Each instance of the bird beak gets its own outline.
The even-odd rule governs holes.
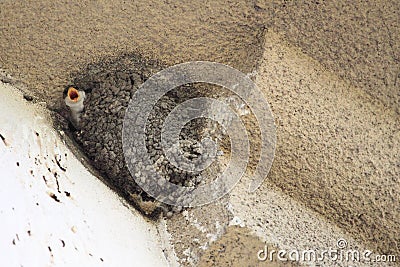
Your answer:
[[[77,102],[79,100],[80,94],[79,96],[79,91],[73,87],[70,87],[68,90],[67,95],[69,99],[73,102]]]

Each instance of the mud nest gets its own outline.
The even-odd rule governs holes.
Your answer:
[[[126,55],[116,60],[88,66],[86,70],[81,73],[76,74],[73,84],[80,90],[85,91],[86,96],[79,126],[76,130],[71,128],[72,135],[94,166],[102,175],[108,184],[118,191],[126,200],[147,215],[156,216],[162,209],[169,216],[174,212],[180,211],[182,207],[171,207],[157,202],[138,186],[126,165],[122,145],[122,136],[124,116],[130,100],[141,84],[154,74],[166,67],[156,61],[144,59],[136,55]],[[161,147],[161,128],[166,117],[175,106],[191,98],[202,96],[207,96],[207,89],[200,84],[180,86],[169,92],[160,99],[154,107],[146,125],[146,146],[151,159],[156,166],[158,171],[171,183],[184,186],[197,186],[201,181],[201,173],[189,173],[178,168],[169,163],[166,159]],[[201,137],[204,128],[207,123],[206,119],[195,119],[186,125],[181,131],[180,138],[184,150],[188,157],[197,157],[199,153],[197,142]]]

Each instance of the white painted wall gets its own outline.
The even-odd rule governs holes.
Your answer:
[[[18,91],[7,84],[0,83],[0,133],[5,140],[0,139],[0,266],[164,266],[168,265],[162,250],[162,243],[155,224],[147,221],[134,210],[127,208],[115,193],[87,171],[77,158],[70,152],[50,124],[49,115],[38,105],[28,103]]]

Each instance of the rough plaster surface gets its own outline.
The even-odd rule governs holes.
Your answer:
[[[287,194],[299,200],[320,213],[339,226],[354,234],[356,238],[369,243],[372,249],[387,253],[391,252],[400,253],[400,230],[398,222],[400,218],[400,187],[397,180],[400,175],[400,132],[399,115],[391,109],[386,109],[383,103],[374,101],[370,95],[346,82],[341,81],[337,76],[326,71],[318,63],[283,41],[275,33],[268,33],[266,37],[264,59],[260,67],[257,83],[270,103],[276,121],[278,142],[273,167],[267,180],[277,185]]]
[[[382,101],[386,107],[391,108],[400,113],[400,3],[395,0],[375,1],[371,0],[363,1],[284,1],[256,1],[256,6],[260,16],[265,22],[266,26],[282,33],[289,42],[301,48],[302,52],[315,59],[329,70],[336,73],[341,77],[349,81],[354,85],[361,88],[373,97],[370,101]]]
[[[285,262],[271,261],[268,259],[264,261],[259,261],[255,255],[257,254],[260,249],[264,249],[265,243],[255,237],[244,228],[241,228],[237,226],[228,228],[226,234],[217,241],[218,242],[213,243],[209,250],[203,256],[199,264],[200,267],[223,266],[261,266],[268,267],[291,266],[295,266],[297,265],[289,261]],[[271,246],[269,247],[272,249],[276,249]],[[248,253],[243,253],[245,251]]]
[[[25,1],[1,1],[0,6],[0,18],[2,22],[0,29],[0,66],[14,76],[19,77],[40,95],[58,97],[64,86],[70,79],[71,74],[84,68],[88,63],[101,61],[105,57],[111,57],[136,51],[146,57],[150,56],[169,64],[194,60],[209,60],[228,64],[247,72],[252,70],[262,51],[262,24],[255,19],[253,3],[245,1],[221,3],[198,1],[181,2],[152,0],[150,1],[76,1],[73,5],[64,0],[59,2],[39,1],[33,4]],[[52,105],[53,99],[46,99]]]

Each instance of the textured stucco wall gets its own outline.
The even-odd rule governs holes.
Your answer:
[[[153,57],[170,64],[195,60],[208,60],[229,64],[247,73],[253,70],[262,52],[262,23],[257,20],[254,15],[255,10],[251,1],[225,2],[183,1],[183,2],[152,0],[150,1],[76,1],[72,4],[61,2],[38,1],[33,4],[28,2],[2,1],[0,5],[0,18],[3,25],[0,29],[0,63],[3,69],[15,76],[21,75],[22,80],[42,95],[58,97],[73,72],[85,67],[88,63],[102,61],[104,57],[111,57],[130,52],[137,51],[143,55]],[[47,102],[53,103],[55,99],[45,98]]]
[[[394,109],[400,114],[400,3],[395,0],[376,1],[370,0],[364,1],[256,1],[260,16],[265,22],[266,26],[282,33],[287,40],[301,49],[305,53],[319,62],[327,69],[336,73],[341,77],[349,81],[355,86],[361,88],[373,97],[372,101],[381,101],[386,108]]]
[[[270,182],[279,186],[284,192],[322,214],[332,222],[351,233],[358,239],[367,243],[371,249],[387,253],[398,253],[400,249],[399,245],[400,229],[398,222],[400,218],[400,187],[397,180],[400,175],[400,131],[399,116],[393,109],[386,109],[384,104],[374,100],[368,93],[341,80],[338,76],[327,71],[317,62],[283,40],[276,34],[269,32],[266,36],[264,59],[260,68],[257,83],[270,103],[276,120],[278,143],[273,166],[268,178]]]

